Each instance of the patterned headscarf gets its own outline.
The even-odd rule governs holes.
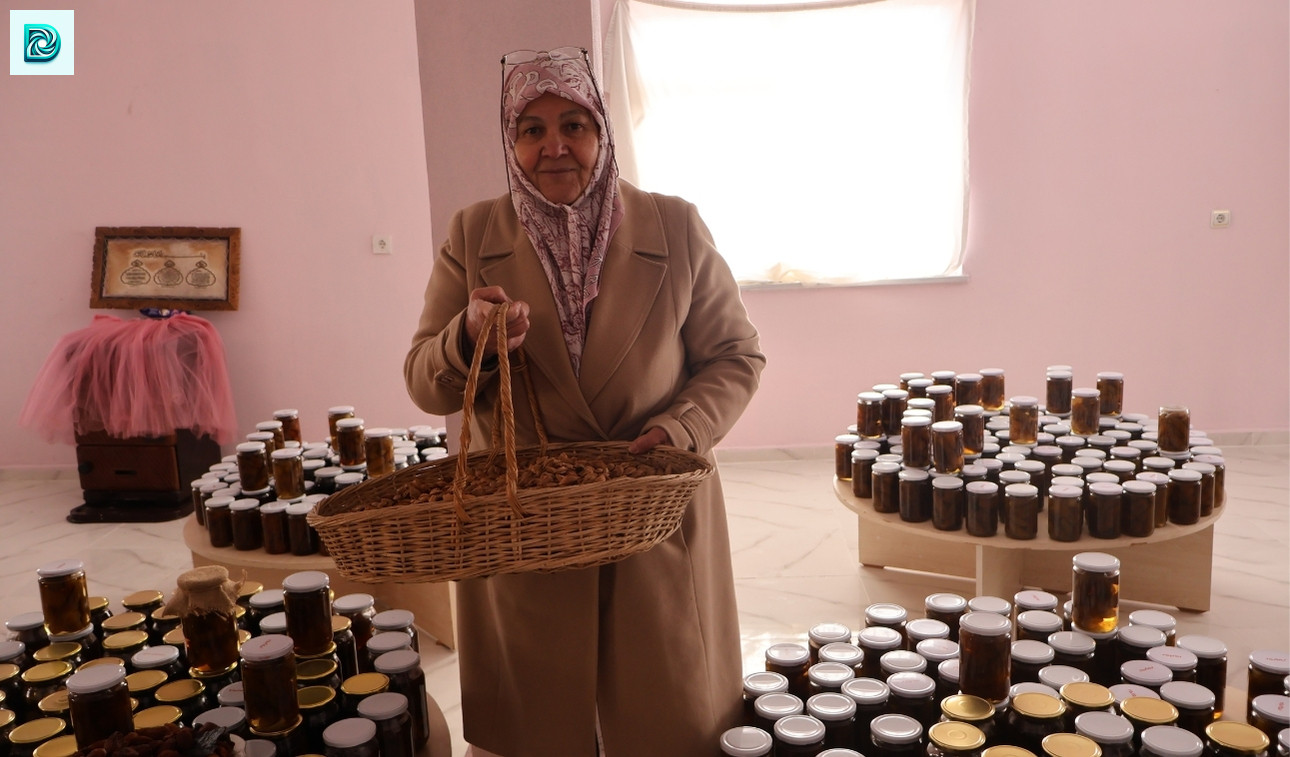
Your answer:
[[[511,197],[520,223],[535,248],[554,295],[561,326],[575,375],[579,374],[589,306],[598,293],[600,273],[609,243],[622,218],[623,208],[618,189],[618,173],[609,123],[584,56],[567,57],[539,52],[532,61],[516,65],[505,76],[502,97],[502,130]],[[599,127],[599,154],[588,185],[581,196],[568,205],[550,203],[531,183],[519,165],[515,151],[518,119],[528,104],[550,92],[588,109]]]

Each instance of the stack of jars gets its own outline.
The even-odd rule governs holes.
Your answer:
[[[745,675],[742,722],[722,735],[721,752],[731,757],[806,755],[810,757],[974,756],[1001,757],[1200,757],[1270,757],[1279,742],[1283,753],[1289,744],[1290,674],[1286,652],[1255,651],[1250,658],[1246,717],[1222,720],[1227,650],[1220,640],[1199,636],[1176,636],[1174,618],[1157,610],[1137,610],[1121,625],[1118,604],[1118,565],[1110,555],[1083,552],[1073,560],[1071,600],[1063,606],[1051,592],[1027,590],[1006,598],[935,593],[926,597],[920,618],[894,602],[868,605],[861,630],[834,621],[813,625],[805,640],[767,646],[764,669]]]
[[[349,748],[358,754],[410,756],[429,739],[429,710],[413,614],[400,608],[378,612],[370,594],[349,594],[333,599],[328,575],[308,570],[289,575],[278,590],[244,580],[231,613],[168,616],[159,590],[139,591],[120,601],[124,612],[112,613],[107,598],[89,596],[83,563],[70,558],[42,566],[37,570],[42,611],[21,614],[5,621],[10,638],[0,641],[0,754],[28,757],[66,757],[113,733],[171,724],[190,728],[209,722],[245,739],[266,742],[281,757]]]
[[[870,500],[876,512],[897,514],[905,522],[928,522],[939,531],[965,530],[974,537],[1036,538],[1044,530],[1053,541],[1074,542],[1088,536],[1097,539],[1150,536],[1157,527],[1194,524],[1223,506],[1225,499],[1225,465],[1221,450],[1200,432],[1191,431],[1189,412],[1182,406],[1161,407],[1156,417],[1123,412],[1124,382],[1121,372],[1098,372],[1096,387],[1073,387],[1070,366],[1049,366],[1046,403],[1033,396],[1014,396],[1005,400],[1003,371],[905,373],[898,384],[881,384],[857,396],[857,423],[835,439],[837,478],[850,481],[854,496]]]
[[[269,554],[309,555],[326,551],[306,519],[320,501],[339,490],[407,467],[420,461],[446,457],[446,429],[427,426],[404,428],[367,428],[363,419],[356,417],[353,405],[330,407],[328,415],[329,438],[322,442],[303,442],[297,409],[275,410],[272,420],[260,422],[235,451],[190,483],[195,519],[206,528],[211,546],[249,551],[262,550]]]

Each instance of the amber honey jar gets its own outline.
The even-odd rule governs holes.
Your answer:
[[[362,469],[366,464],[366,451],[364,441],[365,426],[363,418],[350,417],[341,419],[336,422],[336,437],[335,444],[340,466],[346,470]]]
[[[38,587],[45,631],[49,634],[70,634],[80,631],[91,623],[86,575],[83,562],[75,559],[64,559],[47,563],[37,569]]]
[[[1083,552],[1072,557],[1072,626],[1074,630],[1095,633],[1107,633],[1117,628],[1119,616],[1118,605],[1120,563],[1117,557],[1105,553],[1095,552]]]
[[[248,492],[260,491],[270,487],[270,468],[269,455],[266,444],[261,441],[245,441],[236,446],[237,471],[240,477],[240,484],[243,490]]]
[[[364,447],[368,478],[374,478],[392,473],[395,467],[394,440],[392,430],[388,428],[371,428],[364,431]],[[850,473],[849,455],[846,462],[847,475]]]
[[[808,673],[810,665],[810,652],[806,645],[789,642],[769,645],[764,652],[765,670],[783,675],[788,680],[788,692],[804,701],[809,694],[809,684]]]
[[[240,647],[243,689],[247,716],[251,727],[262,734],[283,731],[293,726],[300,720],[297,693],[297,680],[292,638],[282,635],[271,634],[255,637]]]
[[[276,450],[271,455],[273,475],[273,484],[277,498],[281,500],[297,500],[305,495],[305,484],[302,452],[301,448],[285,448]]]
[[[299,414],[298,409],[280,409],[274,411],[272,415],[273,419],[281,422],[281,429],[284,441],[293,441],[299,443],[303,443]]]
[[[1071,390],[1070,428],[1073,435],[1083,437],[1089,437],[1097,434],[1100,427],[1100,392],[1096,388],[1078,387]]]
[[[75,673],[66,680],[71,720],[78,747],[85,748],[94,742],[106,738],[114,733],[127,733],[133,730],[133,717],[125,668],[117,665],[104,665]]]
[[[1122,417],[1123,411],[1124,389],[1124,373],[1113,371],[1103,371],[1096,374],[1096,385],[1100,395],[1100,415],[1116,418]]]
[[[1071,412],[1071,392],[1073,388],[1073,375],[1070,371],[1062,370],[1047,371],[1045,385],[1045,410],[1047,414],[1063,418],[1068,417]]]

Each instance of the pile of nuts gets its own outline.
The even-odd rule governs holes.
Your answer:
[[[140,729],[129,733],[118,733],[78,751],[75,757],[204,757],[209,754],[218,757],[233,757],[234,743],[217,725],[207,723],[195,729],[171,724]],[[209,742],[215,730],[221,731],[212,746]]]

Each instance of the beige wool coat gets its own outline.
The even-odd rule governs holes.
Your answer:
[[[548,574],[521,574],[463,581],[458,586],[458,638],[466,740],[505,757],[578,757],[594,755],[597,721],[608,757],[706,757],[717,754],[720,731],[735,724],[741,700],[741,655],[725,510],[718,478],[714,476],[699,488],[677,532],[654,549],[605,567]],[[461,409],[469,356],[462,353],[464,313],[471,289],[495,285],[532,308],[524,348],[546,428],[552,441],[631,440],[651,425],[664,427],[675,445],[707,456],[747,406],[766,362],[731,275],[693,205],[678,198],[646,193],[620,181],[625,215],[607,250],[598,297],[592,307],[580,376],[573,373],[548,282],[507,196],[469,206],[456,214],[427,286],[425,308],[404,367],[410,396],[425,412],[448,415]],[[498,381],[494,372],[481,378],[472,431],[472,448],[487,446]],[[537,444],[524,391],[515,392],[518,443]]]

